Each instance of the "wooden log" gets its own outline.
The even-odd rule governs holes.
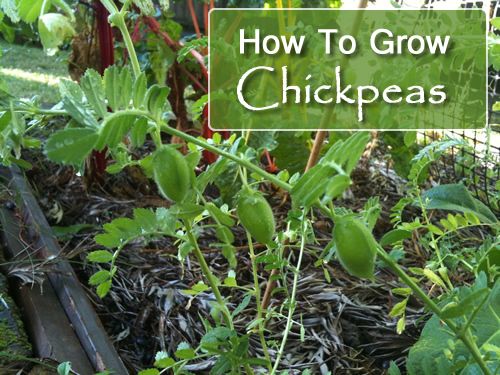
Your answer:
[[[92,374],[94,370],[65,313],[47,277],[43,277],[42,284],[24,285],[14,280],[14,296],[19,307],[33,346],[34,354],[40,358],[50,358],[57,362],[70,361],[74,370],[80,374]],[[0,211],[0,221],[2,229],[2,242],[8,259],[13,260],[26,259],[26,246],[20,239],[21,227],[14,211],[3,208]]]
[[[93,307],[69,262],[60,258],[52,267],[51,272],[45,272],[62,306],[94,368],[98,371],[108,370],[115,374],[129,374],[106,333]],[[7,170],[3,170],[0,174],[10,178],[9,188],[15,191],[20,200],[23,223],[26,227],[26,233],[32,242],[33,248],[37,249],[37,258],[46,260],[61,256],[61,248],[53,235],[50,227],[34,196],[23,174],[18,167],[14,166]]]

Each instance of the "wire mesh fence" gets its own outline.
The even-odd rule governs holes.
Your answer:
[[[500,72],[490,68],[488,74],[488,128],[479,130],[421,131],[419,135],[423,145],[426,145],[445,136],[464,139],[471,147],[463,147],[459,146],[451,148],[450,153],[442,157],[439,162],[432,167],[431,172],[435,180],[442,183],[457,181],[466,184],[476,195],[481,200],[497,213],[500,213],[500,126],[500,113],[492,111],[493,104],[500,101]],[[492,17],[500,17],[500,5],[498,1],[445,0],[398,0],[393,2],[403,7],[435,9],[452,9],[460,8],[467,9],[478,8],[483,9]],[[500,33],[500,31],[490,29],[491,32]]]

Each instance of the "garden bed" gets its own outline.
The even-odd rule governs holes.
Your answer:
[[[318,371],[323,368],[335,369],[340,373],[382,373],[392,360],[402,365],[409,348],[417,340],[423,321],[419,320],[423,315],[422,307],[414,301],[407,319],[408,328],[402,336],[395,332],[396,320],[387,316],[391,306],[390,290],[399,285],[396,277],[383,268],[379,273],[376,282],[361,281],[348,275],[338,264],[332,263],[319,267],[314,265],[323,246],[331,240],[331,225],[319,214],[315,223],[318,246],[308,247],[298,287],[298,307],[295,319],[303,324],[304,332],[294,331],[287,346],[284,368]],[[170,239],[150,243],[147,247],[132,244],[122,252],[114,286],[109,296],[101,300],[91,288],[87,290],[107,331],[128,368],[137,370],[150,366],[154,361],[154,353],[160,350],[171,352],[182,342],[197,343],[203,335],[204,328],[200,318],[210,319],[210,301],[214,298],[208,292],[193,298],[182,292],[199,282],[201,275],[197,261],[191,257],[185,266],[177,260],[177,249]],[[62,256],[72,262],[81,281],[85,284],[97,268],[85,261],[86,254],[99,248],[92,239],[100,231],[100,225],[118,217],[131,217],[133,209],[138,207],[153,208],[166,204],[142,175],[133,169],[108,178],[102,187],[95,186],[87,191],[82,178],[75,175],[73,169],[45,163],[42,168],[36,155],[32,155],[33,170],[28,171],[28,177],[36,192],[46,214],[53,225],[71,228],[79,233],[64,233],[59,228]],[[398,201],[404,187],[394,173],[380,173],[381,168],[373,161],[365,160],[353,174],[354,184],[343,204],[354,209],[362,207],[370,196],[379,196],[386,213]],[[244,289],[251,286],[252,276],[248,266],[248,246],[244,240],[235,244],[238,251],[237,281],[242,291],[230,290],[235,300],[241,300]],[[223,279],[228,263],[218,251],[210,247],[210,243],[216,241],[213,233],[207,232],[202,235],[200,242],[209,263],[217,275]],[[268,191],[276,217],[284,217],[289,206],[287,199],[277,192]],[[422,266],[426,261],[415,244],[408,244],[407,266]],[[235,324],[242,333],[256,310],[251,301]],[[279,340],[284,327],[284,322],[270,321],[268,340]],[[270,307],[278,311],[284,297],[278,293],[272,297]],[[379,233],[385,233],[389,224],[385,214],[375,229]],[[259,341],[251,342],[251,351],[256,354],[261,351]],[[208,360],[197,365],[200,369],[212,366],[214,361]],[[235,238],[244,238],[244,230],[236,229]],[[265,287],[267,273],[262,270],[261,285]]]

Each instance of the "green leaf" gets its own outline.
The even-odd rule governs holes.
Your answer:
[[[111,284],[111,280],[107,280],[97,286],[96,291],[99,298],[103,298],[107,295],[111,288],[112,282]]]
[[[154,366],[161,369],[169,368],[175,364],[175,360],[174,359],[169,357],[167,352],[162,351],[156,352]]]
[[[210,289],[209,286],[208,286],[201,281],[198,282],[198,283],[194,285],[191,289],[182,291],[186,294],[195,296]]]
[[[433,283],[438,285],[444,289],[446,289],[446,287],[442,279],[434,272],[430,269],[426,268],[423,270],[423,274]]]
[[[147,90],[146,96],[146,101],[148,110],[152,113],[153,118],[161,118],[168,104],[167,98],[170,92],[170,88],[164,86],[154,85]]]
[[[71,37],[76,33],[68,18],[62,14],[56,13],[46,13],[39,17],[38,24],[38,30],[42,44],[47,55],[52,56],[59,50],[59,46],[63,44],[65,40]]]
[[[365,131],[360,131],[351,135],[345,140],[337,140],[327,152],[320,162],[325,164],[329,162],[334,163],[342,167],[342,168],[348,176],[357,164],[363,153],[371,137],[370,133]]]
[[[80,124],[89,127],[98,128],[98,123],[94,117],[93,113],[88,109],[85,103],[86,99],[84,93],[78,84],[69,80],[62,80],[59,85],[60,93],[62,97],[63,107],[74,120]]]
[[[403,315],[405,312],[408,300],[408,298],[407,298],[394,305],[394,306],[389,314],[390,317],[397,317]]]
[[[100,263],[106,263],[111,262],[113,258],[113,254],[110,252],[106,250],[98,250],[92,252],[87,255],[87,259],[89,262]]]
[[[340,175],[340,174],[331,178],[326,188],[324,200],[327,201],[334,199],[342,195],[352,183],[350,177],[346,175]]]
[[[144,72],[141,72],[141,73],[136,79],[133,86],[132,95],[132,101],[134,108],[140,109],[144,102],[147,90],[147,80],[146,76]]]
[[[439,227],[438,227],[432,224],[427,225],[427,227],[428,231],[439,236],[444,235],[443,229],[442,231]],[[445,228],[447,227],[443,225]]]
[[[96,71],[92,69],[88,69],[84,75],[81,79],[80,84],[81,88],[84,93],[87,100],[97,115],[99,117],[104,118],[107,113],[104,91],[103,83],[101,75]]]
[[[222,225],[220,225],[216,227],[216,237],[221,241],[228,244],[232,244],[234,241],[234,235],[231,230],[227,227]]]
[[[296,206],[310,207],[324,194],[330,179],[336,173],[335,169],[328,165],[318,164],[302,175],[292,189],[291,194],[292,200]]]
[[[391,361],[390,364],[388,371],[388,375],[401,375],[401,372],[399,368],[395,362],[393,361]]]
[[[0,8],[10,19],[13,23],[17,23],[20,19],[18,11],[17,1],[15,0],[4,0],[0,1]]]
[[[466,213],[472,213],[478,217],[483,223],[495,223],[498,221],[493,213],[481,202],[477,199],[473,198],[471,194],[463,184],[448,184],[444,185],[439,185],[426,191],[423,195],[424,202],[427,199],[427,209],[451,210]]]
[[[207,210],[213,218],[223,225],[230,227],[235,225],[235,222],[229,214],[222,211],[221,209],[210,202],[206,204],[206,208]]]
[[[60,363],[57,367],[57,371],[58,375],[69,375],[71,372],[71,362],[62,362],[64,363]]]
[[[104,79],[103,79],[106,97],[108,105],[114,113],[120,109],[121,99],[120,71],[120,69],[116,66],[111,66],[106,69],[104,73]]]
[[[196,357],[196,353],[195,352],[190,346],[187,342],[181,342],[178,346],[175,355],[178,359],[185,360],[192,359]]]
[[[88,283],[90,284],[88,285],[95,286],[104,283],[104,282],[109,280],[111,276],[110,272],[106,270],[100,270],[92,275],[89,279]]]
[[[419,339],[410,350],[407,362],[407,370],[409,375],[426,374],[446,375],[456,373],[471,375],[481,373],[472,371],[472,367],[477,367],[470,353],[460,340],[453,336],[451,332],[437,316],[433,315],[431,319],[426,323]],[[491,343],[495,340],[499,341],[500,321],[498,314],[500,310],[500,282],[496,282],[493,288],[489,291],[487,300],[479,310],[471,325],[471,330],[474,335],[474,340],[481,349],[484,344]],[[462,300],[475,291],[483,289],[486,282],[485,277],[480,276],[473,287],[462,287],[458,289],[458,301]],[[467,366],[467,371],[462,372],[453,367],[454,363],[446,356],[444,351],[450,347],[454,347],[453,358],[463,357],[463,367],[469,362],[473,364]],[[449,298],[443,302],[445,304],[451,302]]]
[[[249,304],[251,300],[252,296],[249,294],[247,295],[246,295],[240,303],[233,311],[231,314],[231,315],[233,318],[243,311]]]
[[[442,314],[442,318],[448,319],[451,318],[455,318],[466,315],[472,311],[474,307],[479,305],[490,291],[486,288],[475,290],[475,291],[456,303],[454,302],[450,303],[447,307],[444,308]]]
[[[401,316],[397,323],[396,330],[398,334],[402,334],[404,332],[406,325],[406,321],[404,313],[403,316]]]
[[[497,29],[500,29],[500,17],[495,17],[490,20],[491,25]]]
[[[199,215],[202,214],[205,209],[204,206],[199,205],[194,203],[183,203],[181,204],[177,204],[171,207],[172,214],[181,219],[190,220],[195,218]]]
[[[276,165],[281,169],[286,169],[292,174],[303,171],[306,165],[308,156],[310,152],[308,145],[309,135],[307,135],[307,140],[304,135],[293,132],[277,132],[275,139],[278,145],[271,152],[272,157],[276,158]]]
[[[132,146],[138,148],[143,146],[145,142],[147,133],[149,129],[149,126],[147,118],[141,117],[136,120],[132,127],[130,134],[130,139]]]
[[[142,370],[137,374],[140,375],[159,375],[160,373],[161,372],[157,369],[154,369],[153,368],[149,369]]]
[[[77,166],[81,166],[83,162],[93,149],[98,139],[98,134],[94,129],[80,128],[67,128],[52,134],[47,141],[45,148],[45,153],[50,160],[55,162]]]
[[[394,288],[393,290],[392,288],[392,293],[398,295],[405,297],[406,297],[412,294],[412,292],[411,288]]]
[[[407,230],[401,229],[395,229],[386,233],[381,239],[379,243],[383,247],[397,243],[406,239],[411,238],[412,234],[412,232]]]
[[[19,15],[24,22],[29,23],[34,23],[39,16],[41,12],[42,5],[45,0],[19,0],[19,5],[18,9],[19,11]],[[50,1],[48,1],[49,5],[50,7]]]
[[[122,142],[125,136],[130,130],[134,124],[138,117],[125,112],[119,112],[107,117],[104,122],[102,128],[100,132],[98,141],[95,147],[98,150],[103,150],[106,146],[110,148],[115,148],[118,144]]]

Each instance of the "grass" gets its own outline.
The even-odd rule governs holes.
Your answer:
[[[0,40],[0,47],[1,51],[0,60],[0,78],[6,85],[10,94],[19,98],[30,98],[36,95],[40,97],[40,101],[45,104],[56,104],[60,99],[58,85],[59,80],[63,78],[69,78],[67,66],[68,53],[63,51],[54,56],[47,56],[41,48],[31,46],[15,45]]]

